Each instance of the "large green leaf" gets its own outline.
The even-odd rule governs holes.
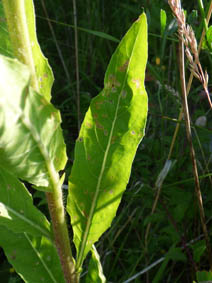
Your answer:
[[[0,54],[14,56],[20,60],[21,62],[31,66],[31,72],[35,74],[35,80],[36,90],[42,95],[50,102],[51,96],[51,90],[54,78],[53,79],[53,74],[47,60],[42,53],[37,39],[35,21],[35,16],[33,0],[21,1],[23,0],[11,1],[7,1],[5,0],[0,3],[0,11],[2,19],[0,22]],[[2,2],[3,2],[5,11],[2,15]],[[8,21],[8,25],[9,35],[8,33],[6,25],[6,17]]]
[[[27,67],[16,60],[0,56],[0,111],[0,166],[10,171],[16,176],[38,186],[48,187],[50,178],[55,177],[58,171],[63,169],[67,159],[65,150],[65,146],[60,125],[61,120],[59,112],[48,102],[40,95],[35,92],[29,87],[30,79],[30,75]],[[49,187],[45,190],[51,190]]]
[[[21,182],[19,182],[17,178],[12,175],[5,170],[1,168],[0,173],[0,225],[4,225],[9,229],[16,233],[19,232],[25,232],[29,233],[34,236],[45,236],[51,239],[50,225],[46,218],[33,204],[31,195]]]
[[[25,282],[32,283],[65,283],[64,278],[59,260],[56,249],[54,245],[51,241],[44,237],[32,237],[25,233],[14,233],[3,226],[0,225],[0,247],[2,247],[9,261],[13,266],[16,271],[22,278]]]
[[[68,211],[71,217],[72,226],[74,231],[74,240],[77,250],[77,268],[81,267],[83,260],[93,244],[110,225],[115,215],[123,193],[129,180],[132,163],[138,146],[144,135],[147,113],[147,96],[144,85],[145,70],[147,58],[147,24],[145,14],[142,14],[139,18],[132,26],[123,39],[112,57],[105,76],[104,89],[97,97],[92,100],[91,105],[86,115],[81,128],[79,136],[76,142],[74,163],[69,181],[69,192],[67,206]]]

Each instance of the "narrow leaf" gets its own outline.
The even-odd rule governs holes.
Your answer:
[[[30,194],[21,182],[15,177],[9,173],[5,170],[1,168],[0,173],[0,224],[5,226],[12,231],[16,233],[19,232],[26,232],[32,235],[37,236],[45,236],[51,239],[50,225],[45,216],[33,205],[32,198]]]
[[[58,111],[40,95],[35,92],[29,87],[30,75],[27,67],[16,60],[0,56],[0,110],[0,161],[1,159],[0,167],[4,168],[11,172],[17,177],[39,186],[49,187],[49,176],[58,176],[56,171],[63,170],[67,159],[65,150],[65,146],[60,125],[61,119]],[[51,190],[51,188],[46,188],[46,190]]]
[[[211,282],[212,278],[212,271],[197,271],[196,274],[198,282],[199,283],[204,283],[208,282],[207,283]]]
[[[51,90],[54,78],[53,79],[53,74],[47,60],[42,53],[37,39],[35,21],[35,16],[33,0],[29,0],[25,1],[3,1],[4,13],[4,21],[1,23],[0,21],[0,37],[2,40],[0,43],[1,47],[5,46],[6,42],[8,42],[8,34],[5,30],[5,21],[7,17],[7,22],[10,39],[13,49],[13,53],[16,58],[21,62],[26,64],[30,67],[30,71],[32,76],[32,80],[34,80],[34,85],[36,85],[36,89],[40,94],[44,96],[46,100],[50,101],[51,97]],[[3,49],[0,47],[0,51]],[[2,7],[2,2],[0,4]],[[1,54],[5,54],[5,52]]]
[[[207,31],[206,34],[206,35],[203,41],[202,48],[204,49],[208,49],[211,53],[212,49],[212,26],[210,26]]]
[[[105,76],[103,91],[93,100],[83,122],[75,148],[75,158],[69,182],[69,192],[67,206],[68,211],[71,217],[72,226],[74,231],[74,240],[77,250],[77,267],[80,268],[85,257],[92,246],[110,225],[115,215],[123,193],[129,180],[132,163],[138,146],[144,135],[147,113],[147,96],[144,85],[145,70],[147,58],[147,24],[145,14],[142,14],[138,20],[134,23],[123,39],[112,57]]]
[[[13,266],[16,271],[22,278],[24,282],[33,283],[43,282],[44,283],[65,283],[64,278],[59,260],[56,249],[54,245],[51,241],[44,237],[32,237],[25,233],[14,233],[3,226],[0,226],[0,247],[2,247],[9,261]]]
[[[106,279],[103,273],[102,267],[101,264],[99,255],[94,245],[93,244],[91,251],[92,255],[91,256],[90,263],[89,261],[88,273],[86,277],[86,283],[94,283],[92,282],[99,283],[106,283]]]
[[[109,34],[99,31],[89,29],[80,27],[77,27],[78,30],[86,32],[101,38],[116,42],[120,42],[119,41],[118,39],[114,37]],[[71,25],[70,25],[68,26],[75,27]]]
[[[160,11],[160,17],[161,31],[161,35],[163,35],[166,27],[166,23],[167,19],[166,13],[162,8]]]

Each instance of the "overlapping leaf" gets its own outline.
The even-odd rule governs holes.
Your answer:
[[[33,0],[24,1],[23,5],[18,0],[19,4],[15,5],[14,1],[8,1],[4,8],[7,9],[7,14],[10,19],[8,28],[10,33],[10,37],[7,30],[6,19],[5,13],[3,14],[2,2],[0,2],[0,13],[1,17],[0,24],[0,33],[1,45],[0,52],[1,54],[18,58],[22,62],[24,62],[22,57],[24,57],[28,50],[32,57],[27,59],[32,61],[31,63],[35,71],[36,77],[36,81],[37,89],[40,94],[44,96],[46,100],[50,101],[51,97],[51,91],[52,85],[54,80],[52,71],[48,63],[48,61],[44,56],[41,50],[37,39],[35,21],[35,17]],[[21,19],[14,8],[18,5],[21,7]],[[21,42],[23,40],[22,37],[28,38],[28,44],[23,45]],[[23,34],[23,29],[24,31],[25,34]]]
[[[0,224],[5,226],[12,231],[16,233],[19,232],[26,232],[34,236],[45,236],[51,239],[50,225],[46,218],[33,204],[31,195],[21,182],[18,181],[18,179],[5,170],[1,168],[0,173]]]
[[[83,260],[93,244],[110,225],[115,215],[118,206],[129,179],[132,163],[139,143],[144,135],[147,113],[147,95],[144,86],[145,69],[147,58],[147,26],[145,14],[142,14],[139,18],[132,26],[119,45],[112,58],[106,72],[103,91],[93,100],[83,122],[79,136],[76,142],[75,153],[75,158],[69,182],[69,193],[67,206],[71,219],[72,225],[74,232],[74,240],[77,250],[77,267],[81,267]]]
[[[86,276],[86,283],[94,283],[92,282],[99,283],[105,283],[106,281],[106,279],[103,273],[102,267],[101,264],[99,255],[94,245],[93,244],[91,251],[92,254],[90,259],[88,269],[88,273]]]
[[[48,102],[40,95],[35,92],[29,87],[30,79],[30,75],[27,67],[15,60],[0,55],[0,110],[0,161],[1,159],[0,167],[4,168],[11,172],[16,176],[38,186],[44,186],[48,190],[52,190],[49,187],[50,174],[57,174],[58,171],[63,169],[67,159],[65,150],[65,146],[60,125],[61,120],[59,112]]]
[[[33,283],[48,283],[65,283],[64,278],[59,260],[56,249],[54,245],[51,241],[44,237],[34,237],[30,236],[26,233],[14,233],[5,227],[0,225],[0,245],[4,250],[9,262],[12,264],[16,271],[22,278],[24,282]]]

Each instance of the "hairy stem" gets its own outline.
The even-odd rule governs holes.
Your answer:
[[[45,194],[46,196],[52,221],[55,242],[60,259],[66,282],[69,283],[74,283],[78,282],[77,276],[75,270],[75,264],[72,255],[68,230],[65,218],[61,186],[58,173],[55,169],[53,164],[49,158],[48,154],[42,144],[40,149],[46,162],[46,166],[49,174],[50,184],[52,191]],[[8,27],[8,29],[12,44],[15,57],[21,62],[28,66],[31,72],[31,86],[37,91],[39,91],[35,65],[32,49],[32,44],[30,40],[29,25],[35,25],[35,22],[28,22],[28,13],[34,10],[33,1],[27,0],[28,1],[20,0],[2,0]]]
[[[15,57],[21,62],[25,64],[29,67],[31,74],[31,84],[34,89],[38,91],[38,82],[36,76],[35,63],[33,58],[32,49],[32,44],[30,40],[27,19],[27,14],[25,10],[25,0],[17,0],[13,1],[9,0],[2,0],[3,5],[6,18],[10,37],[12,44]],[[30,8],[34,9],[33,2],[29,1],[27,4]],[[33,24],[35,23],[30,23]]]

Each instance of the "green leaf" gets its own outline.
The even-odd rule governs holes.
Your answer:
[[[15,177],[2,168],[1,167],[0,174],[0,224],[5,226],[12,231],[16,233],[19,232],[25,232],[35,236],[45,236],[51,239],[50,225],[45,216],[33,205],[32,198],[30,194],[26,189],[22,183]]]
[[[198,282],[199,283],[205,283],[209,281],[207,280],[212,280],[212,273],[210,270],[209,272],[205,271],[197,271],[196,274]]]
[[[201,257],[204,253],[206,249],[206,247],[205,240],[201,240],[197,242],[192,245],[193,253],[193,257],[195,262],[198,263],[200,262]]]
[[[58,176],[56,171],[63,170],[67,159],[65,150],[65,146],[60,125],[61,120],[59,112],[40,95],[35,92],[29,87],[30,75],[27,67],[15,60],[0,55],[0,95],[0,161],[1,159],[0,167],[4,168],[11,172],[17,177],[39,186],[47,187],[45,189],[51,191],[49,180]]]
[[[209,49],[207,50],[212,51],[212,26],[210,26],[207,31],[206,34],[206,35],[203,41],[202,48],[205,49]]]
[[[93,244],[91,251],[92,255],[90,260],[88,269],[88,273],[86,277],[86,283],[94,283],[92,282],[99,283],[105,283],[106,281],[105,276],[104,276],[101,264],[99,255],[94,245]]]
[[[14,57],[11,42],[11,40],[10,40],[8,31],[6,21],[2,4],[2,2],[0,2],[0,54],[7,56]]]
[[[186,257],[183,253],[180,248],[175,247],[175,244],[173,244],[169,249],[169,250],[165,256],[165,259],[158,270],[152,282],[153,283],[161,282],[161,278],[162,280],[164,278],[165,270],[170,260],[177,261],[181,261],[186,262]]]
[[[119,40],[118,39],[114,37],[109,34],[99,31],[89,29],[80,27],[77,27],[78,30],[86,32],[101,38],[109,40],[115,42],[119,42]],[[74,27],[73,25],[69,25],[70,27]]]
[[[44,96],[46,100],[50,101],[51,97],[51,90],[54,78],[52,71],[48,63],[48,61],[44,56],[41,50],[37,39],[35,21],[35,16],[33,0],[26,1],[4,1],[4,12],[3,21],[0,21],[0,53],[3,49],[3,54],[7,55],[11,54],[11,42],[12,44],[14,56],[22,62],[26,64],[31,67],[31,74],[33,78],[35,75],[35,81],[36,89],[40,94]],[[8,29],[10,37],[10,44],[8,41],[8,33],[6,29],[5,22],[6,17],[7,19]],[[2,11],[2,3],[0,3],[0,11]],[[6,51],[4,51],[7,47]]]
[[[142,14],[139,19],[135,22],[122,40],[117,49],[112,57],[105,76],[103,91],[96,97],[92,100],[91,105],[86,115],[81,128],[79,136],[76,142],[74,162],[69,180],[69,192],[67,206],[68,211],[71,217],[72,226],[74,231],[74,240],[77,250],[77,267],[80,268],[85,257],[92,246],[110,225],[115,215],[123,193],[130,177],[132,163],[138,146],[144,135],[147,113],[147,96],[144,85],[145,70],[147,58],[147,24],[145,14]]]
[[[22,278],[25,282],[32,283],[44,282],[45,283],[65,283],[64,278],[59,260],[56,249],[54,245],[51,241],[44,237],[32,237],[25,233],[14,233],[3,226],[0,226],[0,245],[3,249],[9,261],[13,266],[16,271]]]
[[[163,35],[166,27],[167,18],[166,13],[162,8],[160,11],[160,17],[161,31],[161,35]]]

